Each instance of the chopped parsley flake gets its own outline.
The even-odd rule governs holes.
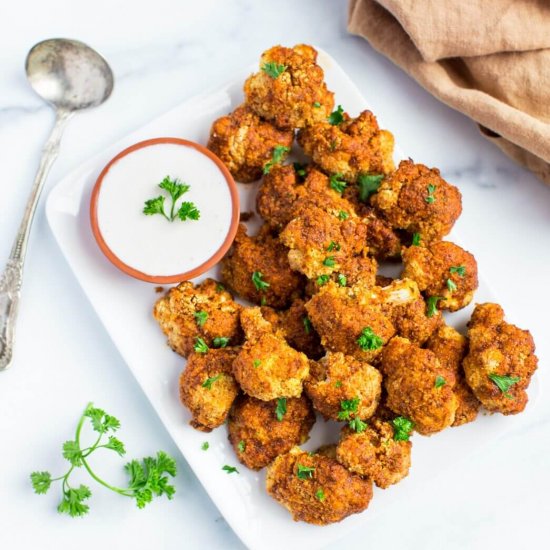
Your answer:
[[[338,251],[340,250],[340,245],[337,243],[333,241],[331,241],[326,249],[326,250],[330,252],[335,250]]]
[[[347,286],[347,277],[343,274],[338,274],[337,278],[340,286],[345,287]]]
[[[337,381],[336,381],[334,385],[336,388],[340,388],[342,386],[342,382],[339,380]]]
[[[204,325],[208,318],[208,313],[205,311],[198,311],[193,313],[197,324],[200,328]]]
[[[226,472],[228,474],[235,473],[239,473],[238,469],[235,467],[230,466],[228,465],[224,465],[222,468],[222,470]]]
[[[335,265],[335,261],[334,256],[327,256],[323,262],[323,266],[324,265],[328,267],[334,267]]]
[[[260,271],[256,271],[252,274],[251,278],[254,285],[257,290],[262,292],[266,290],[270,285],[269,283],[263,280],[263,275]]]
[[[306,175],[306,165],[301,164],[297,162],[293,162],[293,166],[297,176],[301,177],[299,178],[304,178]]]
[[[312,479],[315,468],[313,467],[309,467],[298,464],[297,469],[297,476],[298,478],[303,480],[308,479]]]
[[[436,200],[434,194],[436,190],[436,186],[431,184],[430,183],[427,187],[428,194],[425,198],[426,203],[431,204],[433,204]]]
[[[349,214],[346,212],[342,210],[340,210],[338,214],[338,218],[342,221],[344,221],[348,219],[349,218]]]
[[[196,337],[195,339],[195,343],[193,348],[195,352],[199,353],[203,353],[203,354],[208,352],[209,348],[204,339],[200,337]]]
[[[304,316],[302,320],[304,328],[304,330],[306,334],[310,334],[312,326],[311,321],[307,316]]]
[[[356,398],[348,400],[342,400],[340,403],[340,410],[338,414],[338,420],[344,420],[346,421],[351,420],[351,413],[357,412],[360,400],[358,396]]]
[[[420,233],[414,233],[412,237],[412,246],[420,246],[421,238],[421,237]]]
[[[449,270],[451,274],[458,274],[460,277],[464,277],[466,273],[466,268],[463,264],[458,266],[451,266]]]
[[[317,101],[313,103],[313,107],[318,108],[322,107],[321,106],[321,103]]]
[[[287,399],[285,398],[278,398],[276,407],[275,412],[278,421],[282,421],[287,411]]]
[[[429,317],[433,317],[437,312],[437,304],[439,300],[443,300],[445,298],[438,296],[432,296],[427,299],[427,303],[426,316]]]
[[[371,327],[365,327],[358,338],[357,343],[363,351],[376,350],[382,347],[383,343],[383,339],[372,331]]]
[[[377,192],[384,177],[384,174],[361,174],[358,178],[359,193],[359,197],[362,202],[366,202],[373,193]]]
[[[401,416],[396,418],[392,422],[394,430],[394,434],[393,439],[396,441],[408,441],[410,437],[413,427],[413,423],[408,419]]]
[[[223,284],[218,282],[215,288],[217,292],[221,292],[225,290],[225,288]]]
[[[435,385],[434,383],[435,388],[439,388],[445,385],[446,383],[446,379],[442,376],[438,375],[435,380]]]
[[[203,451],[207,451],[209,448],[209,443],[206,441],[202,443],[201,448]]]
[[[513,377],[505,375],[489,374],[488,376],[491,381],[493,381],[500,391],[503,393],[505,397],[511,398],[512,396],[507,391],[515,384],[520,381],[520,377]]]
[[[342,178],[342,174],[333,174],[330,178],[330,187],[334,190],[341,194],[345,189],[347,185],[347,183],[340,178]]]
[[[320,502],[324,501],[325,499],[325,494],[323,490],[324,489],[320,489],[316,491],[315,496]]]
[[[290,147],[279,145],[277,145],[273,148],[272,159],[264,165],[263,172],[264,174],[268,174],[273,166],[280,163],[284,158],[286,153],[290,152]]]
[[[246,443],[244,440],[240,440],[238,444],[238,449],[240,453],[243,453],[245,451],[246,447]]]
[[[316,281],[319,286],[322,286],[326,284],[330,280],[330,276],[328,275],[321,275],[317,277]]]
[[[344,118],[343,113],[344,115],[344,111],[341,105],[338,105],[337,110],[331,113],[328,118],[328,122],[332,125],[338,125],[343,122]]]
[[[364,432],[367,426],[367,424],[360,419],[359,418],[355,418],[351,420],[350,420],[348,424],[350,428],[356,432],[356,433],[360,433]]]
[[[256,358],[253,362],[253,367],[256,368],[260,366],[261,364],[261,360],[257,359]]]
[[[213,383],[217,381],[221,378],[221,374],[217,374],[216,376],[207,378],[202,384],[201,386],[209,390],[211,390],[212,386]]]
[[[231,338],[227,337],[215,337],[213,340],[213,347],[218,348],[225,348],[228,344]]]
[[[274,79],[276,79],[287,69],[286,65],[275,63],[277,62],[267,62],[262,65],[261,70],[265,72],[269,76]]]
[[[449,279],[446,280],[446,285],[449,291],[452,292],[456,291],[457,289],[457,287],[456,283],[449,278]]]

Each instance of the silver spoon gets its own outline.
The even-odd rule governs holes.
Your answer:
[[[50,39],[36,44],[30,51],[26,60],[26,73],[33,90],[56,109],[56,121],[50,136],[43,149],[40,163],[20,227],[13,245],[9,259],[3,272],[0,276],[0,372],[9,367],[12,359],[15,329],[26,251],[33,218],[47,176],[58,154],[61,138],[67,122],[76,111],[100,105],[110,96],[113,88],[113,74],[107,62],[95,51],[79,41],[64,39]]]

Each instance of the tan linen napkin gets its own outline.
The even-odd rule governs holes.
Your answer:
[[[437,98],[476,121],[484,135],[512,158],[532,171],[545,182],[550,183],[550,0],[350,0],[348,28],[350,32],[366,38],[372,46],[402,68]]]

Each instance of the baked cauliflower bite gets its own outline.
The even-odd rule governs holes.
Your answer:
[[[342,287],[331,281],[324,285],[306,304],[306,309],[312,324],[321,338],[321,343],[327,351],[340,352],[371,364],[381,353],[383,347],[395,333],[395,329],[389,317],[384,313],[381,303],[374,292],[360,284],[349,287]]]
[[[292,448],[305,442],[315,421],[315,416],[308,399],[304,396],[297,398],[287,398],[271,401],[263,401],[246,396],[241,396],[235,403],[230,413],[228,425],[229,439],[240,461],[250,469],[259,470],[271,463],[276,457],[287,452]]]
[[[397,279],[377,290],[384,309],[394,326],[397,334],[418,345],[422,345],[442,322],[442,313],[438,310],[428,312],[427,307],[416,282],[410,279]]]
[[[438,308],[456,311],[468,305],[471,301],[478,286],[478,276],[477,263],[473,255],[452,242],[442,241],[432,244],[427,247],[417,246],[409,246],[402,254],[404,265],[402,277],[407,277],[416,281],[420,290],[424,292],[427,297],[435,300]]]
[[[268,122],[263,120],[245,105],[241,105],[228,115],[217,119],[212,126],[207,147],[221,159],[235,179],[244,183],[256,181],[261,177],[264,167],[272,158],[276,146],[285,148],[280,150],[282,154],[280,160],[284,160],[288,154],[293,143],[294,135],[293,130],[280,130]]]
[[[180,400],[190,411],[193,417],[190,424],[198,430],[208,432],[224,423],[231,407],[238,394],[239,389],[232,373],[232,364],[239,351],[234,348],[223,348],[219,349],[211,349],[206,353],[192,353],[189,357],[185,368],[180,376],[179,383]]]
[[[342,114],[342,122],[335,124],[326,119],[301,129],[298,135],[298,142],[306,154],[312,157],[313,161],[329,174],[337,174],[347,182],[356,182],[361,176],[373,174],[388,174],[394,170],[393,154],[394,142],[393,136],[389,131],[380,129],[376,118],[372,112],[365,110],[352,120],[347,114]]]
[[[277,46],[271,48],[263,53],[260,60],[260,71],[250,76],[243,85],[247,106],[260,116],[270,121],[279,128],[288,129],[300,128],[318,121],[327,119],[334,106],[333,93],[327,90],[322,69],[317,63],[317,51],[309,45],[297,45],[292,48]]]
[[[504,321],[504,312],[499,305],[492,303],[477,304],[468,325],[469,352],[463,362],[466,380],[475,395],[486,409],[492,412],[499,412],[506,415],[522,412],[528,401],[526,390],[537,367],[538,360],[535,354],[535,345],[530,333]]]
[[[242,339],[239,318],[242,307],[234,301],[231,295],[213,279],[207,279],[196,285],[188,281],[183,282],[168,291],[165,296],[159,299],[154,306],[153,314],[168,339],[168,343],[173,350],[186,357],[191,353],[198,338],[202,338],[208,346],[212,345],[214,338],[222,337],[229,338],[231,345],[239,344]]]
[[[394,337],[385,347],[382,352],[381,369],[384,376],[384,384],[387,394],[386,405],[397,414],[405,417],[413,422],[415,430],[423,435],[430,435],[451,425],[454,421],[458,403],[452,387],[456,384],[454,371],[441,364],[434,353],[429,350],[422,349],[410,343],[406,338]],[[441,384],[442,378],[446,383]]]
[[[357,433],[347,427],[342,430],[342,435],[336,451],[336,459],[350,471],[370,479],[380,488],[385,489],[391,485],[396,483],[408,475],[411,462],[411,449],[413,444],[409,441],[394,441],[394,429],[391,423],[378,419],[371,420],[364,431]]]
[[[289,248],[288,258],[291,268],[302,273],[311,279],[321,276],[328,276],[334,272],[338,272],[342,263],[351,256],[357,255],[365,249],[367,226],[358,217],[350,215],[342,220],[336,215],[331,214],[320,208],[306,204],[295,211],[295,216],[280,234],[280,241]]]
[[[421,164],[416,164],[411,160],[403,160],[399,165],[398,169],[383,180],[377,192],[371,196],[370,202],[380,215],[387,220],[394,229],[402,229],[411,234],[419,233],[423,244],[440,240],[449,233],[462,211],[461,195],[459,189],[444,180],[436,168],[431,169]]]
[[[279,398],[300,397],[302,393],[303,383],[309,374],[309,361],[306,355],[291,348],[280,333],[275,333],[271,324],[263,318],[260,308],[245,308],[241,315],[241,321],[245,334],[246,340],[233,364],[233,373],[242,390],[251,396],[264,401],[268,401]]]
[[[455,427],[474,421],[477,416],[480,405],[479,401],[473,394],[466,382],[462,366],[462,362],[468,350],[468,343],[467,339],[452,327],[442,324],[426,343],[426,348],[433,352],[437,357],[442,365],[454,371],[456,380],[453,390],[457,398],[458,406],[452,426]]]
[[[352,514],[362,512],[368,507],[373,493],[372,484],[370,480],[351,473],[334,459],[320,454],[310,454],[295,446],[287,453],[276,458],[267,469],[266,485],[267,491],[272,497],[289,510],[295,521],[304,521],[318,526],[338,522]]]
[[[305,384],[305,391],[312,401],[314,408],[318,411],[327,419],[344,421],[367,420],[373,415],[377,408],[380,400],[382,377],[378,370],[372,366],[342,353],[329,353],[317,363],[313,362],[310,366],[310,377]]]
[[[263,317],[272,323],[276,331],[280,332],[291,347],[305,354],[311,359],[319,359],[324,353],[319,337],[309,320],[303,299],[295,299],[288,310],[277,311],[267,307],[261,307]]]
[[[305,283],[304,277],[290,269],[288,258],[288,250],[280,243],[278,239],[271,235],[267,226],[262,227],[256,237],[248,237],[245,225],[240,224],[237,234],[231,249],[222,261],[221,275],[223,283],[236,294],[254,303],[276,307],[285,307],[290,303],[293,297],[301,294]]]

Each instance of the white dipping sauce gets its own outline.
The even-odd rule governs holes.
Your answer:
[[[113,253],[127,265],[150,276],[166,276],[182,274],[202,264],[214,255],[223,243],[229,231],[232,217],[232,200],[226,179],[216,164],[210,158],[191,147],[167,143],[160,143],[138,149],[115,162],[104,176],[98,198],[97,209],[98,225],[104,240]],[[146,201],[161,195],[165,196],[165,212],[169,215],[172,202],[169,194],[157,186],[167,176],[189,185],[190,189],[177,202],[177,209],[183,200],[193,202],[200,212],[200,219],[181,221],[178,217],[171,223],[160,214],[146,215],[142,212]]]

